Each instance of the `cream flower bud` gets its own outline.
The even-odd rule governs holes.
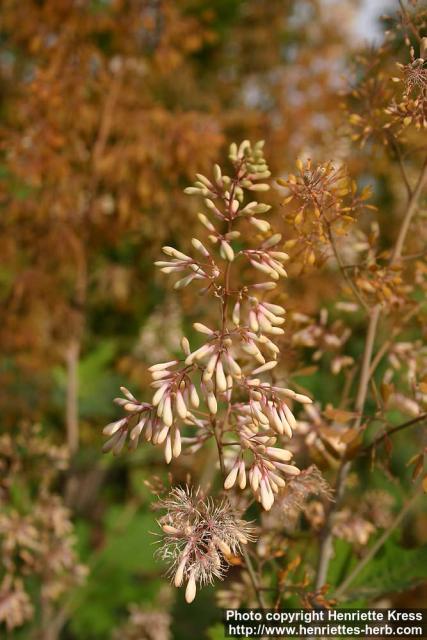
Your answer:
[[[274,280],[278,280],[279,278],[279,274],[273,269],[264,263],[261,263],[254,260],[250,260],[250,262],[254,268],[267,274]]]
[[[187,356],[191,353],[189,341],[187,337],[183,336],[180,342],[183,353]]]
[[[192,405],[194,408],[198,408],[200,404],[200,402],[198,394],[196,388],[193,384],[191,384],[190,391],[190,401]]]
[[[123,418],[119,420],[111,423],[110,423],[103,428],[102,433],[107,436],[111,436],[115,434],[120,428],[126,424],[127,420],[127,418]]]
[[[172,444],[170,435],[169,433],[166,439],[164,453],[166,463],[168,464],[171,462],[172,458]]]
[[[220,250],[221,256],[222,257],[230,262],[234,261],[234,252],[230,244],[227,242],[223,240],[222,242],[221,240],[221,246]]]
[[[270,223],[264,220],[260,220],[256,218],[251,216],[248,219],[250,223],[263,233],[266,233],[270,228],[271,227]]]
[[[177,360],[173,360],[171,361],[157,364],[153,365],[147,369],[151,372],[154,372],[164,370],[178,363],[178,361]]]
[[[190,577],[188,581],[185,593],[185,599],[187,603],[192,603],[195,598],[197,590],[194,572],[191,572]]]
[[[303,404],[312,404],[312,399],[305,395],[296,393],[298,394],[295,394],[295,400]]]
[[[204,256],[207,257],[210,255],[208,250],[206,248],[201,241],[196,238],[192,238],[191,242],[192,242],[193,247],[198,251]]]
[[[171,403],[171,398],[168,394],[165,398],[165,399],[162,412],[162,417],[164,422],[166,426],[171,426],[173,422],[173,417]]]
[[[223,368],[221,361],[218,361],[215,372],[216,374],[216,382],[217,390],[220,392],[224,392],[227,388],[227,383]]]
[[[185,555],[184,557],[179,564],[174,578],[174,584],[177,588],[181,586],[183,581],[185,567],[187,562],[187,558]]]
[[[198,360],[202,358],[211,352],[214,348],[214,346],[212,345],[205,344],[194,352],[190,353],[190,355],[186,357],[185,364],[188,365],[193,364],[193,360]]]
[[[238,475],[239,469],[239,463],[235,462],[231,470],[225,479],[224,484],[224,489],[229,490],[227,489],[231,489],[234,485],[236,481]]]
[[[193,325],[194,329],[199,332],[207,335],[211,335],[214,333],[210,328],[203,324],[198,322],[194,322]]]
[[[175,398],[177,412],[180,418],[185,419],[187,415],[187,409],[182,393],[178,390],[176,393],[176,400]]]
[[[300,470],[296,467],[291,465],[285,464],[278,462],[275,466],[285,473],[295,476],[300,474]]]
[[[252,371],[252,374],[258,374],[272,369],[277,366],[278,362],[279,361],[271,361],[265,363],[256,369]]]
[[[266,452],[269,456],[269,457],[280,461],[287,462],[292,459],[292,453],[286,450],[274,447],[267,447]]]
[[[239,464],[238,471],[238,483],[241,490],[245,489],[246,485],[246,473],[245,464],[243,460],[241,460]]]
[[[179,429],[178,430],[177,428],[173,430],[172,439],[172,453],[174,458],[178,458],[181,453],[182,444],[181,443],[181,435]]]
[[[235,325],[238,326],[240,322],[240,303],[238,300],[234,306],[232,314],[232,320]]]
[[[157,406],[160,402],[169,386],[169,383],[166,383],[161,386],[158,389],[154,395],[152,401],[152,405]]]
[[[208,408],[211,414],[215,415],[216,414],[218,409],[217,405],[217,401],[215,396],[212,391],[207,394],[207,395],[206,399]]]
[[[212,232],[215,232],[215,228],[214,226],[206,216],[202,213],[198,213],[198,217],[200,221],[205,227],[207,229]]]
[[[288,406],[284,403],[282,406],[282,409],[285,415],[287,422],[288,422],[291,429],[295,429],[296,425],[296,420],[292,412]]]

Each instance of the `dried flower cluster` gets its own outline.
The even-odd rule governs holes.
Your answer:
[[[22,625],[33,617],[36,597],[42,602],[44,615],[48,617],[61,602],[61,598],[71,589],[82,583],[86,574],[86,568],[79,563],[76,555],[74,533],[69,511],[64,505],[60,497],[52,492],[51,485],[58,472],[66,466],[66,453],[64,449],[53,446],[41,434],[38,428],[28,428],[13,438],[7,433],[0,438],[0,468],[4,471],[13,467],[15,473],[0,482],[0,502],[2,509],[0,517],[0,545],[2,556],[0,595],[0,620],[10,630]],[[19,482],[26,482],[30,495],[14,502]],[[12,476],[16,481],[10,484]]]
[[[313,266],[316,261],[322,261],[327,257],[332,240],[332,232],[339,237],[347,234],[361,209],[373,208],[364,202],[370,197],[370,188],[365,188],[358,194],[355,182],[350,179],[344,167],[336,167],[330,162],[313,165],[311,159],[305,161],[297,160],[297,174],[289,174],[286,179],[278,179],[278,184],[286,188],[288,192],[282,203],[286,205],[285,219],[291,224],[296,237],[286,242],[284,247],[297,251],[302,262],[308,266]]]
[[[229,503],[224,500],[217,504],[212,498],[204,498],[198,491],[194,492],[187,488],[174,488],[167,498],[161,500],[158,505],[167,512],[158,522],[164,533],[163,540],[157,554],[170,565],[168,572],[177,588],[186,582],[185,598],[188,603],[192,602],[196,596],[197,584],[204,585],[223,578],[227,566],[241,549],[241,545],[246,545],[253,537],[253,529],[248,523],[236,517]]]
[[[122,626],[113,632],[113,640],[171,640],[171,616],[166,611],[159,611],[145,610],[135,605],[129,606],[129,620]]]

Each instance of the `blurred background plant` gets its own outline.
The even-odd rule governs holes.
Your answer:
[[[362,42],[356,28],[364,7],[356,0],[255,1],[139,0],[83,3],[76,0],[4,0],[1,9],[0,48],[1,126],[0,195],[0,292],[2,305],[0,391],[2,426],[0,458],[2,469],[0,542],[5,560],[1,575],[0,618],[10,638],[153,638],[221,637],[213,590],[203,589],[188,614],[182,595],[165,588],[164,568],[153,557],[151,532],[158,529],[149,504],[165,483],[182,484],[193,477],[206,486],[212,483],[210,450],[178,459],[167,472],[161,452],[152,447],[101,460],[99,426],[114,418],[110,401],[120,383],[149,400],[148,365],[177,356],[182,332],[194,342],[193,322],[207,312],[203,298],[184,288],[179,305],[152,267],[163,243],[187,252],[199,203],[182,194],[197,173],[207,173],[233,139],[265,139],[266,158],[279,185],[265,197],[272,207],[271,221],[285,236],[289,278],[277,301],[288,309],[286,331],[280,340],[281,372],[295,389],[317,400],[298,414],[298,429],[292,442],[301,469],[315,463],[323,476],[311,471],[269,514],[256,519],[261,532],[253,549],[257,572],[277,605],[292,606],[345,597],[347,604],[372,604],[385,597],[394,604],[418,606],[426,601],[426,513],[421,498],[411,511],[414,479],[423,481],[427,387],[425,221],[427,8],[425,2],[391,2],[374,47]],[[254,604],[257,600],[245,567],[237,562],[222,585],[218,603]],[[387,537],[364,566],[360,562],[387,533]],[[344,494],[342,503],[329,486]]]

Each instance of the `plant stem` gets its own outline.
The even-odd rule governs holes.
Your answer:
[[[77,340],[72,340],[69,345],[66,352],[67,383],[66,390],[66,425],[68,449],[71,457],[77,452],[79,443],[78,408],[78,366],[80,347]]]
[[[406,422],[396,426],[392,428],[378,436],[367,446],[360,451],[360,455],[364,455],[368,453],[384,440],[396,433],[410,427],[423,421],[427,420],[427,413],[424,413]]]

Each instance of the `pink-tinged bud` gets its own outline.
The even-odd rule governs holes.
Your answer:
[[[237,326],[239,325],[240,321],[240,302],[236,302],[236,303],[233,309],[232,318],[233,323]]]
[[[217,405],[217,401],[215,395],[211,392],[210,391],[207,395],[206,399],[208,408],[210,413],[214,415],[217,413],[217,409],[218,409]]]
[[[166,378],[170,377],[171,373],[171,371],[169,370],[164,370],[160,371],[153,371],[151,375],[153,380],[156,381]]]
[[[178,588],[182,585],[184,574],[185,567],[187,562],[187,557],[185,556],[181,561],[178,566],[174,579],[174,585]]]
[[[292,457],[292,453],[286,450],[278,448],[272,447],[267,447],[266,451],[270,458],[285,462],[289,461]]]
[[[124,409],[129,412],[134,412],[139,410],[140,409],[140,405],[132,402],[128,402],[124,405]]]
[[[169,386],[169,385],[170,384],[166,383],[159,387],[159,388],[154,395],[152,400],[152,404],[155,406],[159,405],[160,402]]]
[[[272,480],[277,488],[276,494],[278,491],[278,487],[283,488],[287,485],[286,484],[285,480],[280,476],[271,471],[269,473],[270,484]]]
[[[171,405],[171,397],[168,395],[169,396],[165,397],[162,414],[162,417],[165,425],[170,426],[172,425],[173,421],[173,417]]]
[[[249,325],[252,331],[257,332],[259,329],[259,325],[258,321],[257,316],[254,310],[250,310],[249,315]]]
[[[200,400],[195,386],[191,383],[190,392],[190,399],[191,403],[194,408],[198,408],[200,404]]]
[[[278,395],[288,397],[292,399],[295,399],[297,394],[292,390],[290,389],[278,387],[274,387],[274,390]]]
[[[265,233],[269,230],[271,226],[270,223],[264,220],[260,220],[254,217],[249,217],[248,219],[250,223],[263,233]]]
[[[267,250],[271,248],[279,243],[282,237],[280,233],[277,233],[272,235],[269,239],[264,242],[262,246],[262,249]]]
[[[296,420],[292,412],[288,406],[284,403],[283,402],[282,409],[285,415],[287,421],[291,429],[295,429],[296,425]]]
[[[295,400],[303,404],[312,404],[312,399],[305,395],[296,393],[298,394],[295,394]]]
[[[269,482],[263,477],[260,482],[260,491],[261,503],[263,507],[266,511],[270,510],[274,502],[274,496],[271,489]]]
[[[218,354],[214,353],[209,360],[207,364],[203,373],[203,382],[207,382],[210,381],[213,375],[218,358]]]
[[[271,326],[267,331],[265,332],[273,335],[283,335],[285,332],[283,328]]]
[[[257,374],[265,372],[270,370],[277,366],[278,362],[276,361],[271,361],[265,363],[256,369],[252,371],[252,374]]]
[[[194,360],[197,360],[202,358],[213,351],[214,347],[215,346],[206,344],[201,347],[195,351],[193,352],[186,358],[185,363],[186,365],[190,365],[193,364]]]
[[[162,250],[165,254],[178,259],[183,260],[190,260],[191,262],[191,257],[190,257],[174,248],[174,247],[165,246],[161,248],[163,249]]]
[[[120,388],[121,392],[125,395],[127,399],[133,402],[138,402],[136,398],[133,395],[126,387],[122,386]]]
[[[221,361],[218,361],[215,372],[216,374],[216,384],[218,392],[222,392],[226,391],[227,387],[227,383],[223,368]]]
[[[188,340],[189,339],[184,336],[181,339],[181,348],[185,356],[187,356],[191,354],[190,345]]]
[[[283,432],[287,435],[288,439],[293,437],[293,433],[291,428],[286,418],[285,414],[282,410],[281,408],[280,408],[278,413],[282,424],[283,426]]]
[[[166,439],[164,453],[166,463],[168,464],[171,462],[172,458],[172,444],[171,440],[170,433],[169,433]]]
[[[144,416],[130,432],[130,440],[136,440],[140,435],[145,424],[147,420],[147,416]]]
[[[127,418],[123,418],[119,420],[111,423],[110,423],[104,427],[102,433],[107,436],[111,436],[115,434],[120,428],[126,424],[127,420]]]
[[[271,188],[270,187],[267,183],[257,183],[255,184],[250,185],[252,186],[248,186],[248,190],[252,191],[263,192],[267,191]]]
[[[239,208],[240,203],[239,202],[237,199],[234,199],[231,204],[231,208],[230,206],[231,212],[232,214],[236,214]]]
[[[174,288],[175,290],[179,289],[184,288],[190,284],[196,277],[196,274],[190,274],[190,275],[183,278],[179,280],[174,284]]]
[[[215,227],[203,213],[198,213],[198,217],[200,221],[209,231],[213,232],[215,231]]]
[[[228,352],[226,356],[226,361],[225,361],[229,371],[234,377],[239,378],[241,377],[242,373],[240,366],[238,364]]]
[[[178,390],[176,394],[175,402],[176,410],[180,418],[185,419],[187,415],[187,409],[182,393]]]
[[[156,444],[162,444],[166,439],[169,433],[170,427],[166,425],[164,425],[158,432],[155,436],[156,441],[154,443],[154,437],[153,439],[153,443]]]
[[[262,302],[263,306],[267,308],[270,311],[275,314],[282,315],[286,313],[285,309],[282,306],[268,302]]]
[[[274,251],[269,254],[271,255],[276,259],[280,261],[285,262],[289,260],[289,256],[287,253],[279,251]]]
[[[246,485],[246,473],[245,464],[243,460],[241,460],[239,464],[238,473],[238,484],[241,490],[245,489]]]
[[[265,282],[263,283],[259,283],[252,285],[251,284],[252,288],[263,291],[272,290],[276,288],[277,284],[274,282]]]
[[[229,490],[227,489],[231,489],[234,485],[236,481],[239,470],[239,463],[237,462],[236,461],[231,470],[227,476],[224,482],[224,489]]]
[[[178,363],[178,361],[176,360],[172,360],[172,361],[161,363],[156,364],[151,366],[148,370],[151,372],[165,370]]]
[[[117,441],[114,445],[112,450],[113,454],[113,455],[117,456],[121,452],[126,441],[127,436],[127,432],[128,431],[124,430],[120,434],[120,436]]]
[[[194,329],[199,332],[208,335],[213,335],[214,331],[210,329],[210,328],[203,324],[198,322],[197,322],[193,324]]]
[[[275,280],[279,280],[279,275],[277,272],[267,265],[263,263],[258,262],[254,260],[250,260],[250,262],[254,268],[265,273]]]
[[[300,474],[300,469],[294,466],[285,464],[278,462],[275,466],[281,470],[283,472],[289,475],[291,475],[296,476]]]
[[[230,244],[225,241],[221,241],[221,247],[220,252],[222,257],[230,262],[234,260],[235,255],[233,250]]]
[[[178,458],[181,453],[181,447],[182,449],[181,440],[181,435],[179,429],[174,429],[172,435],[172,453],[174,458]]]
[[[280,435],[284,433],[284,427],[279,415],[278,412],[275,407],[270,407],[270,414],[273,426],[277,431]]]
[[[117,443],[119,443],[123,436],[123,434],[126,439],[126,430],[123,432],[117,431],[116,433],[103,444],[102,451],[103,453],[107,453],[113,449]]]
[[[144,436],[147,442],[151,441],[151,440],[153,433],[153,426],[151,420],[149,420],[146,424],[144,431]]]
[[[185,598],[187,603],[191,603],[195,598],[197,589],[196,587],[196,583],[194,573],[192,572],[188,581],[185,593]]]

